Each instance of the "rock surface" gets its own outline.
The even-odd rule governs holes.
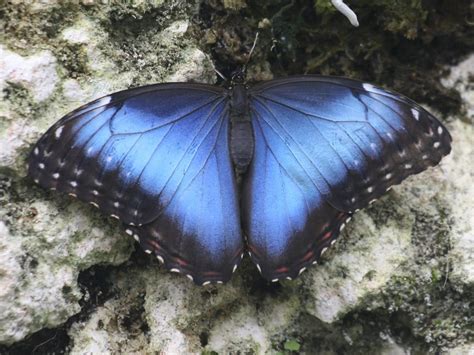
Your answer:
[[[42,51],[28,57],[24,57],[5,48],[0,45],[0,89],[4,90],[6,85],[17,85],[25,87],[31,95],[34,101],[39,102],[46,100],[54,91],[58,80],[58,76],[56,70],[56,59],[50,51]]]
[[[201,42],[217,43],[213,49],[217,54],[222,48],[219,36],[237,53],[237,33],[200,30],[214,17],[204,12],[209,4],[199,7],[197,1],[180,6],[171,1],[137,2],[129,6],[97,5],[91,0],[68,6],[53,1],[8,7],[5,33],[0,39],[0,88],[3,96],[0,105],[0,353],[26,353],[34,349],[45,352],[69,352],[74,354],[155,353],[253,353],[257,354],[303,352],[404,354],[414,352],[442,351],[453,354],[472,354],[472,301],[474,293],[474,163],[474,130],[471,123],[474,104],[471,78],[474,73],[472,56],[451,69],[451,74],[442,80],[443,86],[459,91],[465,114],[443,117],[453,137],[453,152],[437,167],[409,179],[368,208],[356,214],[333,248],[326,254],[321,265],[308,269],[298,280],[266,285],[247,258],[230,283],[221,286],[197,287],[184,278],[161,270],[157,261],[135,248],[116,221],[105,218],[87,205],[39,188],[26,178],[25,159],[32,145],[47,128],[63,115],[80,105],[114,91],[159,81],[195,81],[212,83],[217,80],[208,49]],[[271,78],[270,58],[255,59],[249,71],[254,78]],[[252,4],[242,1],[225,1],[223,7],[236,15]],[[47,328],[56,328],[56,340],[42,334]]]
[[[474,210],[473,206],[474,196],[474,170],[473,166],[474,158],[474,107],[474,92],[471,88],[472,84],[468,79],[474,75],[474,54],[453,69],[450,76],[443,80],[444,85],[455,87],[461,92],[467,116],[468,123],[457,121],[452,123],[452,129],[461,133],[455,136],[456,143],[453,147],[453,154],[444,164],[446,177],[451,182],[449,191],[447,191],[453,222],[451,233],[451,242],[450,259],[452,263],[451,279],[462,288],[474,285]]]

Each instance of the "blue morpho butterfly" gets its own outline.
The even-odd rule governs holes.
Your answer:
[[[273,281],[295,278],[311,264],[315,264],[335,239],[354,213],[381,196],[393,185],[440,162],[450,151],[451,138],[445,127],[425,109],[406,97],[362,82],[344,78],[307,75],[273,80],[248,87],[241,71],[233,75],[229,88],[190,83],[158,84],[125,90],[96,100],[68,114],[51,127],[37,143],[29,158],[29,175],[42,187],[65,192],[91,204],[125,224],[126,233],[135,238],[147,253],[154,254],[168,270],[185,274],[197,284],[228,282],[246,250],[265,279]]]

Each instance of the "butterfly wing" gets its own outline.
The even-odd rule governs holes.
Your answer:
[[[353,212],[364,207],[381,196],[393,185],[398,184],[407,177],[439,163],[442,157],[449,153],[451,138],[445,127],[423,108],[407,98],[354,80],[316,76],[306,76],[271,81],[254,87],[251,91],[251,112],[255,134],[254,159],[243,187],[243,225],[253,259],[267,279],[293,278],[310,263],[316,262],[325,249],[333,242]]]
[[[67,115],[47,131],[34,148],[29,159],[29,175],[44,188],[54,189],[71,194],[99,208],[104,212],[124,222],[127,226],[126,232],[135,237],[146,251],[155,253],[168,269],[185,273],[197,283],[224,281],[230,278],[234,266],[239,262],[243,247],[241,236],[236,188],[228,146],[228,113],[227,94],[223,89],[197,84],[159,84],[120,92],[95,101]]]

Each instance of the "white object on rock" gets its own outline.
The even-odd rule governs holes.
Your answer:
[[[358,27],[359,25],[358,18],[357,20],[357,15],[351,10],[349,6],[345,4],[342,0],[331,0],[332,5],[348,19],[353,26]]]

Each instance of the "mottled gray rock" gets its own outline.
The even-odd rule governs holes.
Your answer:
[[[272,336],[282,332],[294,321],[299,312],[300,303],[296,295],[268,298],[261,303],[249,295],[246,285],[238,274],[229,284],[221,286],[197,287],[184,278],[159,269],[157,264],[152,268],[146,269],[130,267],[113,275],[117,293],[115,298],[97,309],[90,318],[85,321],[74,324],[69,333],[74,340],[73,353],[80,354],[94,350],[113,353],[119,349],[127,353],[133,353],[142,348],[151,353],[158,352],[166,354],[189,353],[200,353],[205,350],[226,353],[245,349],[249,351],[256,350],[260,353],[272,352]],[[130,316],[135,311],[143,317],[131,325],[132,331],[121,326],[120,320]],[[123,339],[131,335],[130,342],[125,344]],[[143,333],[144,323],[148,331]],[[141,327],[143,331],[134,331]],[[206,338],[204,346],[202,337]]]
[[[474,167],[472,163],[474,160],[474,127],[470,124],[457,121],[452,124],[452,129],[455,133],[455,143],[452,154],[446,162],[444,166],[447,179],[450,181],[449,189],[447,192],[452,213],[453,222],[450,235],[451,241],[450,260],[452,264],[452,269],[450,277],[457,285],[474,286],[474,186],[472,182],[474,181]]]
[[[464,60],[460,63],[454,67],[450,68],[450,75],[446,77],[441,80],[442,84],[447,87],[454,88],[461,94],[463,101],[464,106],[466,110],[467,116],[471,122],[474,122],[474,91],[472,88],[472,81],[470,78],[474,72],[474,55],[470,55]]]
[[[7,84],[10,85],[14,84],[25,87],[32,96],[33,100],[40,102],[46,100],[55,90],[58,80],[58,76],[56,70],[56,59],[50,51],[42,51],[27,57],[24,57],[7,49],[3,46],[0,46],[0,90],[4,90]]]
[[[184,277],[163,271],[153,259],[142,253],[126,265],[134,245],[116,222],[106,219],[89,206],[38,188],[25,177],[25,158],[31,146],[47,128],[63,115],[80,105],[103,95],[132,86],[164,81],[196,81],[213,83],[216,78],[211,61],[192,34],[194,24],[189,20],[198,12],[197,1],[177,4],[173,1],[136,2],[133,6],[115,7],[112,3],[97,7],[90,1],[82,1],[83,6],[67,13],[52,36],[35,37],[38,47],[8,39],[0,47],[0,87],[5,94],[0,106],[0,344],[11,344],[40,329],[59,326],[75,314],[82,313],[68,330],[72,354],[97,353],[163,354],[217,352],[221,354],[240,351],[259,354],[272,353],[305,341],[316,348],[336,352],[341,344],[352,346],[368,343],[363,348],[369,352],[388,354],[409,354],[411,347],[389,333],[389,318],[398,312],[403,315],[404,325],[417,341],[429,344],[436,339],[454,340],[467,338],[473,285],[473,163],[473,127],[455,117],[447,124],[454,138],[453,153],[438,167],[412,178],[354,217],[333,248],[326,253],[322,264],[311,268],[297,280],[269,286],[261,280],[253,265],[245,261],[230,283],[222,286],[196,287]],[[107,301],[82,310],[79,300],[88,300],[90,296],[78,286],[78,274],[90,266],[120,264],[107,274],[112,289]],[[444,84],[460,90],[469,116],[474,103],[468,81],[472,57],[455,68]],[[40,17],[43,12],[65,10],[60,1],[33,3],[30,10]],[[250,76],[262,79],[271,78],[270,63],[255,61],[250,68]],[[386,326],[363,339],[363,321]],[[472,346],[456,344],[451,354],[472,354]],[[245,1],[225,1],[224,6],[235,10],[245,8]],[[125,21],[131,18],[137,21],[145,17],[144,31]],[[150,10],[159,13],[150,25],[146,23]],[[349,324],[355,318],[358,327]]]
[[[32,202],[26,201],[18,201],[0,210],[1,225],[0,230],[0,271],[0,343],[8,344],[20,340],[29,334],[45,327],[55,327],[67,320],[72,315],[80,311],[79,301],[83,296],[77,284],[77,278],[80,271],[98,263],[105,262],[112,264],[123,263],[128,257],[131,250],[131,242],[121,231],[84,208],[81,204],[67,200],[44,201],[45,194],[41,194],[42,200]]]
[[[120,281],[118,282],[119,290],[117,296],[110,299],[101,306],[96,308],[95,312],[84,321],[77,322],[73,324],[69,331],[69,335],[73,340],[72,344],[71,354],[114,354],[118,353],[135,354],[151,353],[149,344],[150,338],[142,324],[146,324],[143,319],[143,280],[142,275],[137,275],[132,268],[126,275],[120,275]]]
[[[402,264],[413,258],[413,251],[410,243],[413,218],[406,214],[395,203],[391,205],[394,210],[393,215],[384,225],[376,226],[372,218],[364,211],[357,214],[345,235],[343,247],[335,249],[330,261],[315,270],[311,270],[305,279],[304,287],[308,293],[308,298],[305,303],[307,311],[322,321],[330,323],[335,321],[358,306],[368,295],[380,292],[380,290],[394,274],[398,272]],[[376,203],[373,208],[378,208]]]
[[[474,92],[471,87],[470,77],[474,75],[474,55],[472,55],[451,70],[451,75],[442,81],[444,85],[456,88],[461,93],[468,118],[471,123],[464,123],[460,121],[454,121],[451,128],[454,132],[453,153],[449,156],[444,165],[444,171],[450,183],[447,193],[447,201],[450,205],[453,222],[451,229],[451,242],[450,259],[452,263],[451,279],[461,287],[474,286],[474,163],[474,128],[472,124],[474,120]]]
[[[446,354],[451,355],[474,355],[474,345],[472,342],[471,344],[467,344],[451,349],[450,350],[446,352]]]
[[[235,353],[239,351],[255,352],[261,354],[273,353],[274,349],[272,338],[285,332],[295,321],[300,309],[300,299],[294,294],[288,297],[271,298],[267,297],[260,302],[246,302],[235,308],[234,312],[227,317],[216,321],[210,331],[208,349],[216,352],[220,354]]]
[[[150,340],[150,348],[154,351],[172,354],[184,349],[190,352],[198,352],[200,347],[199,335],[196,331],[203,320],[210,320],[217,317],[218,312],[227,308],[232,308],[234,304],[239,303],[239,297],[240,285],[234,286],[235,282],[219,290],[212,287],[208,289],[195,287],[189,283],[187,279],[168,274],[158,274],[154,270],[146,275],[145,301],[144,308],[151,335]],[[153,336],[159,334],[161,336]]]

